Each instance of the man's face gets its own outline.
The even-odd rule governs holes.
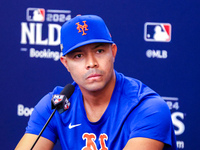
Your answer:
[[[91,92],[96,91],[102,90],[105,87],[113,83],[112,81],[114,77],[114,69],[113,71],[115,56],[116,56],[117,48],[115,44],[99,43],[92,43],[94,44],[90,44],[82,46],[72,51],[65,56],[61,57],[61,61],[70,73],[74,81],[78,84],[81,89],[82,90],[86,90]]]

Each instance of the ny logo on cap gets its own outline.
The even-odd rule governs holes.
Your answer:
[[[86,21],[81,21],[85,24],[84,25],[80,25],[79,22],[76,23],[77,27],[78,33],[83,32],[82,36],[88,34],[84,32],[88,30],[87,28],[88,26],[86,23]],[[82,30],[82,31],[81,32],[81,30]]]

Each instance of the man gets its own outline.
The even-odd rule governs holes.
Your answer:
[[[63,150],[68,150],[130,150],[176,150],[176,144],[170,112],[166,104],[159,95],[141,82],[135,79],[123,75],[114,70],[114,62],[117,51],[117,47],[112,40],[109,32],[104,22],[100,17],[93,15],[86,15],[82,16],[77,16],[64,24],[61,30],[61,48],[63,55],[60,60],[70,73],[74,81],[75,90],[70,99],[71,106],[68,110],[61,114],[57,112],[48,125],[41,137],[33,148],[45,150],[53,149],[54,144],[59,138]],[[45,96],[36,106],[30,118],[26,132],[16,148],[21,150],[26,149],[30,149],[48,118],[52,112],[51,107],[51,99],[54,94],[59,94],[63,88],[57,86],[53,91]]]

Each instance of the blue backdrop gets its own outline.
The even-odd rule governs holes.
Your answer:
[[[1,48],[0,71],[1,105],[0,125],[1,137],[1,149],[13,149],[23,135],[30,115],[35,105],[44,95],[50,91],[57,85],[63,86],[72,81],[71,77],[59,60],[60,51],[59,48],[59,30],[64,21],[66,21],[78,14],[95,14],[101,16],[105,21],[110,31],[114,41],[118,47],[118,51],[115,64],[115,69],[129,76],[139,79],[156,91],[165,99],[171,111],[177,139],[177,145],[179,149],[191,150],[197,150],[199,146],[198,139],[200,119],[199,120],[200,109],[198,109],[200,104],[199,71],[200,62],[199,58],[200,52],[200,44],[199,40],[200,28],[200,2],[196,0],[185,1],[179,0],[168,1],[164,0],[144,1],[128,0],[124,1],[120,0],[60,0],[55,1],[39,0],[10,0],[0,2],[0,12],[1,16],[0,31],[1,38],[0,42]],[[61,149],[58,143],[54,149]]]

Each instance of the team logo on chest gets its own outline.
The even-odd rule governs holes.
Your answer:
[[[98,150],[95,142],[96,138],[96,135],[93,133],[84,133],[82,136],[83,140],[86,140],[86,146],[81,149],[82,150]],[[100,150],[108,150],[107,145],[106,147],[105,139],[106,141],[108,140],[108,136],[104,133],[100,135],[99,138],[100,146],[101,146]]]
[[[83,25],[82,25],[78,22],[76,23],[77,27],[78,33],[83,32],[82,35],[82,36],[88,34],[84,32],[89,30],[88,29],[87,27],[89,26],[86,24],[86,21],[81,21],[85,24]]]

